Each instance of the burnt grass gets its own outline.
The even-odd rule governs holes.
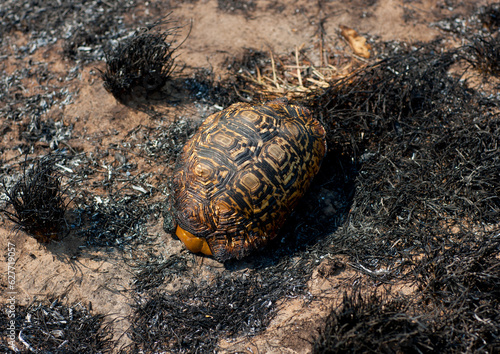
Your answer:
[[[10,189],[3,185],[4,191],[7,197],[7,206],[11,206],[14,211],[10,212],[5,209],[0,210],[22,230],[36,239],[39,243],[49,243],[53,240],[58,240],[68,231],[64,216],[66,210],[66,206],[61,187],[61,176],[57,174],[54,164],[58,161],[57,155],[48,155],[34,161],[32,168],[28,170],[27,161],[23,164],[23,173],[21,178]]]
[[[122,102],[126,102],[124,96],[133,94],[134,87],[140,87],[147,92],[155,92],[165,85],[175,66],[174,52],[178,48],[173,45],[173,41],[179,28],[174,25],[173,21],[169,21],[168,17],[137,32],[132,36],[119,43],[117,47],[106,52],[106,69],[102,74],[105,89]]]
[[[15,328],[20,329],[16,333],[16,341],[19,345],[15,351],[3,341],[0,345],[0,349],[5,353],[21,352],[26,353],[32,352],[55,353],[101,353],[110,352],[113,345],[111,328],[104,324],[105,315],[93,315],[86,306],[80,303],[69,304],[65,305],[56,299],[50,299],[46,301],[36,301],[26,306],[16,306],[14,313],[1,311],[0,318],[4,332],[11,320],[15,322]]]
[[[480,93],[469,86],[462,78],[463,72],[450,73],[452,65],[467,63],[464,70],[476,70],[482,75],[493,75],[498,64],[493,59],[500,48],[495,37],[472,37],[470,44],[457,49],[438,53],[436,44],[430,43],[404,53],[393,54],[332,85],[328,90],[317,97],[324,124],[330,128],[329,136],[333,145],[341,146],[344,153],[357,162],[356,190],[347,220],[332,237],[332,243],[357,261],[360,271],[382,282],[391,282],[397,279],[416,282],[419,291],[413,295],[389,300],[381,295],[362,295],[358,292],[347,294],[340,308],[332,310],[314,343],[315,353],[348,352],[497,352],[500,347],[499,297],[500,279],[498,218],[500,207],[500,152],[499,148],[500,124],[497,96]]]
[[[27,193],[40,202],[48,192],[54,204],[38,206],[38,218],[61,205],[60,199],[74,199],[75,208],[69,211],[87,250],[120,251],[136,274],[131,290],[135,304],[128,333],[132,343],[122,351],[141,352],[215,352],[220,338],[256,335],[265,330],[278,311],[278,303],[288,297],[307,296],[307,284],[313,271],[326,256],[347,255],[348,263],[376,284],[413,283],[418,290],[407,296],[368,291],[361,285],[345,284],[346,292],[341,305],[326,315],[311,343],[316,353],[349,352],[494,352],[500,350],[500,318],[498,313],[500,294],[500,233],[498,222],[500,203],[499,95],[488,93],[486,86],[463,79],[468,72],[498,89],[498,5],[477,9],[475,31],[463,30],[456,18],[439,24],[466,42],[462,47],[448,50],[441,48],[443,42],[423,43],[416,48],[388,43],[379,59],[346,77],[331,81],[328,89],[315,92],[301,101],[316,112],[327,130],[329,153],[301,207],[293,212],[279,240],[249,259],[225,263],[223,271],[210,280],[195,279],[189,269],[197,265],[186,251],[175,255],[157,255],[154,250],[155,240],[147,233],[146,221],[159,221],[162,207],[152,198],[170,194],[167,174],[152,188],[146,175],[129,176],[126,171],[136,171],[132,162],[115,147],[92,153],[63,148],[71,142],[71,127],[61,126],[45,113],[53,106],[67,101],[73,94],[61,87],[48,85],[51,74],[43,63],[34,63],[2,81],[0,113],[4,119],[0,131],[9,132],[15,121],[26,119],[22,146],[13,147],[27,154],[43,157],[31,160],[32,170],[17,162],[1,160],[0,173],[5,186],[4,199],[6,210],[29,234],[33,219],[24,218],[25,201],[15,197],[21,187],[28,186]],[[100,2],[46,2],[45,9],[57,6],[77,11],[56,11],[57,17],[47,17],[47,11],[27,11],[34,2],[9,1],[0,7],[0,32],[7,36],[12,28],[29,34],[31,46],[17,49],[20,57],[54,42],[67,26],[65,54],[76,66],[66,75],[69,82],[80,68],[78,63],[104,60],[108,40],[127,41],[137,31],[126,26],[120,16],[135,5],[133,1],[118,1],[111,7]],[[61,305],[62,299],[54,299],[49,303],[37,303],[17,309],[16,325],[27,344],[23,350],[62,352],[109,352],[114,346],[103,314],[94,314],[82,304]],[[135,156],[170,166],[196,127],[186,119],[178,119],[164,128],[141,127],[124,142],[133,145]],[[249,83],[237,75],[229,82],[218,82],[202,67],[194,77],[180,80],[187,86],[191,99],[211,104],[219,102],[225,106],[237,100],[234,88],[242,92]],[[237,73],[270,63],[261,52],[249,50],[243,58],[230,62]],[[44,94],[25,96],[20,89],[20,79],[42,74],[39,83],[48,87]],[[54,163],[41,163],[48,150],[58,150],[59,165],[75,168],[60,181],[53,171]],[[82,181],[105,174],[98,166],[102,159],[112,159],[113,179],[98,179],[90,185]],[[253,2],[219,1],[219,7],[225,11],[251,11]],[[187,285],[169,293],[161,287],[176,278],[187,278]],[[97,188],[106,192],[97,199],[83,188]],[[115,187],[116,179],[127,181],[124,187]],[[37,178],[37,168],[46,172]],[[89,7],[101,10],[82,12]]]

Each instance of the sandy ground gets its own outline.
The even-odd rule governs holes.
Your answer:
[[[387,0],[311,1],[302,0],[248,1],[234,2],[248,6],[222,11],[216,0],[195,1],[144,1],[134,11],[125,15],[126,21],[139,26],[147,19],[158,18],[172,11],[171,17],[186,25],[181,29],[180,38],[186,35],[191,23],[192,27],[189,37],[177,52],[178,69],[183,68],[182,75],[188,76],[198,68],[211,68],[217,77],[224,78],[229,74],[228,62],[242,55],[247,48],[287,56],[300,47],[314,66],[336,65],[338,55],[352,56],[352,50],[339,34],[340,25],[352,27],[372,42],[393,41],[415,42],[433,40],[442,34],[435,23],[454,14],[467,13],[472,7],[492,1]],[[117,252],[105,252],[98,249],[81,252],[83,242],[73,230],[64,240],[45,246],[21,231],[15,231],[13,223],[0,215],[0,251],[6,255],[8,242],[16,245],[16,302],[21,305],[53,297],[62,297],[69,303],[81,302],[97,313],[107,314],[113,322],[116,340],[127,328],[131,302],[132,269]],[[65,82],[52,81],[54,85],[77,93],[68,104],[53,106],[48,115],[58,118],[65,125],[74,127],[66,144],[76,151],[99,154],[108,150],[112,153],[102,158],[103,165],[116,163],[115,147],[127,140],[134,144],[132,131],[139,126],[167,125],[179,116],[198,122],[218,108],[202,102],[192,102],[186,106],[164,105],[155,109],[165,115],[162,120],[154,120],[146,113],[123,105],[104,89],[97,69],[104,69],[105,63],[80,64],[75,79]],[[251,338],[242,338],[220,342],[223,352],[254,352],[305,353],[311,350],[311,339],[326,309],[337,306],[344,290],[356,281],[369,281],[353,269],[347,268],[324,278],[316,270],[309,284],[310,297],[282,300],[279,313],[266,332]],[[44,62],[53,77],[66,77],[76,64],[62,57],[62,41],[40,48],[21,61],[7,54],[2,60],[2,71],[7,75],[34,62]],[[170,168],[159,161],[150,161],[127,154],[128,161],[137,164],[132,173],[151,173],[147,182],[161,189],[162,179],[170,173]],[[147,224],[148,233],[157,238],[158,252],[167,255],[185,252],[181,244],[164,231],[161,218]],[[2,160],[19,159],[19,150],[8,148],[22,144],[18,131],[28,118],[11,123],[11,129],[3,132],[0,141]],[[199,259],[193,256],[192,271],[203,276],[221,271],[221,265],[209,258]],[[3,41],[3,52],[27,42],[26,34],[12,31]],[[102,174],[83,182],[89,193],[97,195],[102,191],[91,183],[104,177],[104,166]],[[1,290],[7,292],[6,257],[0,257]],[[37,78],[32,78],[23,83],[27,92],[34,93],[38,89]],[[48,152],[47,144],[35,144],[35,154]],[[396,291],[412,292],[411,286],[402,284]],[[330,261],[324,260],[319,267],[328,267]],[[128,343],[127,337],[121,337],[120,344]],[[4,118],[0,116],[0,124],[5,125]]]

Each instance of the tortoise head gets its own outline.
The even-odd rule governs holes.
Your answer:
[[[202,253],[211,256],[212,252],[205,238],[197,237],[185,230],[181,227],[177,225],[176,233],[177,237],[183,242],[187,249],[194,253]]]

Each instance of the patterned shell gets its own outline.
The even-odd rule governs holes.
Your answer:
[[[173,197],[174,215],[179,227],[206,242],[213,256],[220,262],[233,258],[240,259],[277,236],[287,217],[307,190],[311,181],[318,171],[326,151],[325,130],[306,108],[295,105],[288,105],[287,99],[278,99],[262,105],[251,106],[245,103],[234,104],[228,108],[207,118],[193,137],[187,143],[176,164],[173,183],[174,191]]]

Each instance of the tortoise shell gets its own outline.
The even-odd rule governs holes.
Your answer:
[[[222,111],[208,117],[195,134],[186,144],[176,164],[173,181],[173,197],[174,217],[177,223],[177,235],[191,251],[213,255],[220,263],[232,258],[240,259],[264,245],[277,236],[286,219],[308,188],[311,181],[318,171],[326,151],[325,130],[306,108],[296,105],[289,105],[287,99],[278,99],[265,104],[252,106],[246,103],[237,103]]]

